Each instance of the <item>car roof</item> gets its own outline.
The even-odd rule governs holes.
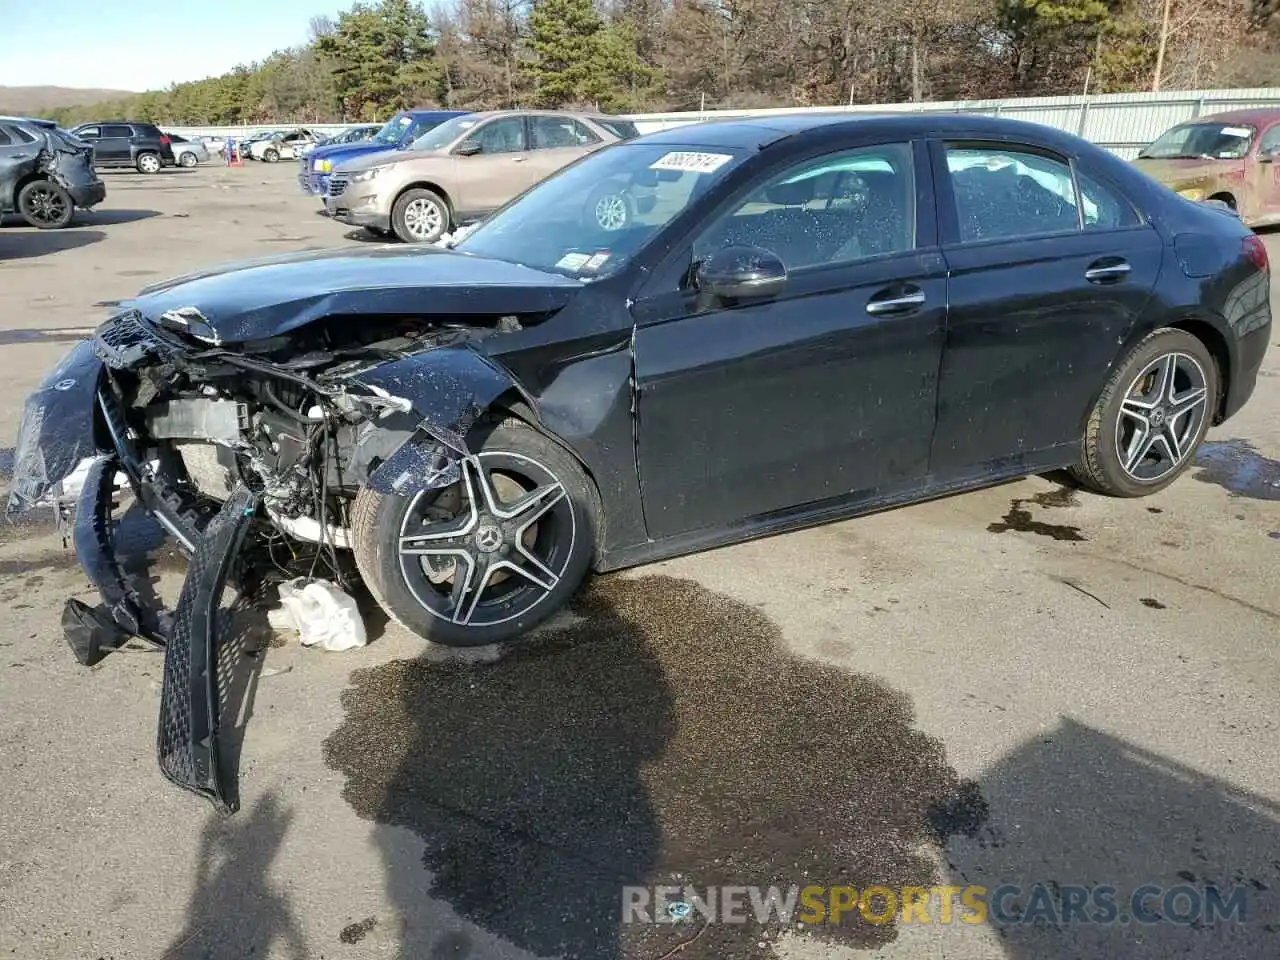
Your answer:
[[[1182,124],[1210,122],[1259,123],[1280,120],[1280,109],[1263,107],[1222,112],[1190,119]]]
[[[710,121],[676,127],[644,135],[637,142],[695,147],[716,147],[732,149],[760,149],[783,140],[798,136],[835,137],[857,132],[875,135],[913,137],[922,135],[990,137],[996,139],[1016,139],[1066,148],[1082,143],[1078,138],[1052,127],[1008,118],[949,113],[904,112],[883,114],[839,112],[817,114],[782,114]]]
[[[49,129],[54,129],[58,126],[54,121],[37,118],[17,116],[0,115],[0,122],[6,122],[24,124],[29,124],[39,127]]]

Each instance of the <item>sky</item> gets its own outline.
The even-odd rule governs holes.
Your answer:
[[[222,74],[240,63],[263,58],[275,50],[307,41],[310,19],[318,14],[334,17],[339,10],[351,7],[353,0],[95,0],[0,0],[0,32],[4,37],[4,52],[0,56],[0,86],[48,85],[136,90],[163,89],[170,84]]]

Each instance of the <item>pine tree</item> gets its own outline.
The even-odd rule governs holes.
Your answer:
[[[539,106],[554,107],[592,102],[600,84],[596,78],[601,66],[599,54],[603,24],[591,0],[536,0],[530,11],[529,24],[534,61],[526,68],[534,84],[533,98]]]

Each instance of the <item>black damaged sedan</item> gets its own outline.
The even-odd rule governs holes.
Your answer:
[[[450,248],[360,246],[240,263],[149,287],[69,354],[28,401],[20,433],[10,510],[58,499],[61,483],[81,464],[90,467],[75,514],[75,547],[104,597],[97,609],[71,602],[63,620],[83,660],[136,633],[166,644],[165,722],[194,757],[165,764],[171,776],[209,786],[207,699],[216,657],[215,608],[225,586],[294,561],[349,584],[358,576],[393,617],[424,638],[456,646],[513,640],[562,606],[590,568],[606,571],[1066,466],[1095,491],[1130,498],[1160,491],[1185,470],[1208,427],[1235,414],[1251,395],[1270,335],[1269,268],[1263,244],[1228,212],[1183,200],[1105,151],[1045,127],[965,116],[827,116],[701,124],[650,135],[590,155],[514,200]],[[112,552],[112,481],[117,475],[192,557],[184,594],[172,616],[147,609]]]

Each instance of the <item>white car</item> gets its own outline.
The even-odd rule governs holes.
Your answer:
[[[249,158],[270,163],[277,162],[282,159],[297,159],[306,145],[315,143],[317,136],[311,130],[299,129],[275,136],[269,139],[253,141],[247,144]]]

